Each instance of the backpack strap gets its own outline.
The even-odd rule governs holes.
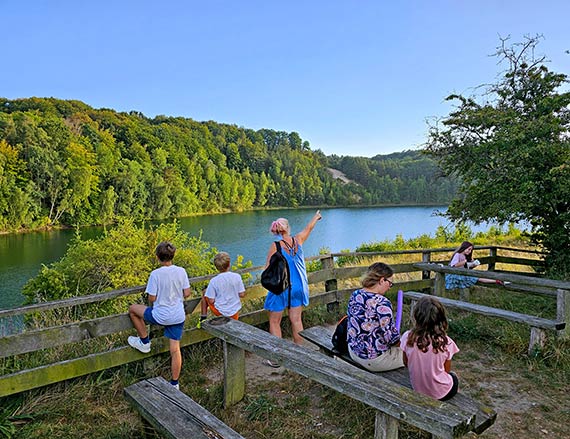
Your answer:
[[[288,309],[292,308],[291,307],[291,280],[289,264],[285,258],[286,265],[286,268],[289,286],[288,287]],[[276,247],[276,251],[281,254],[283,255],[282,249],[281,246],[280,241],[274,241]],[[294,237],[293,239],[293,245],[294,243]]]

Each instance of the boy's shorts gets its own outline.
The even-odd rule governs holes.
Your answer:
[[[222,313],[212,304],[208,302],[208,306],[215,316],[222,316]],[[225,316],[233,319],[238,320],[239,318],[239,311],[234,314],[235,315],[229,316]]]
[[[156,325],[160,325],[164,327],[164,336],[170,339],[178,341],[181,339],[183,331],[184,322],[178,324],[170,325],[163,325],[157,322],[152,315],[152,307],[146,307],[144,314],[144,319],[147,323]]]

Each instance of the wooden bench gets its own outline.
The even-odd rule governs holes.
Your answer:
[[[475,413],[475,418],[473,428],[473,432],[479,434],[491,426],[495,422],[497,414],[493,409],[478,402],[460,392],[446,402],[455,406],[460,410]],[[362,367],[352,361],[348,354],[342,354],[336,351],[333,346],[331,341],[333,330],[322,326],[316,326],[301,331],[300,335],[317,346],[325,355],[339,357],[351,364],[357,367]],[[398,368],[400,369],[384,372],[367,372],[371,374],[379,375],[407,388],[412,389],[407,368]]]
[[[162,436],[173,439],[245,439],[222,422],[188,396],[175,388],[161,377],[141,381],[124,389],[125,397]]]
[[[566,323],[561,321],[551,320],[539,317],[501,309],[486,306],[472,303],[440,297],[437,297],[446,308],[462,310],[491,317],[497,317],[516,322],[527,324],[531,329],[528,352],[530,356],[533,352],[537,346],[543,347],[546,336],[545,329],[558,331],[565,328]],[[412,303],[427,295],[422,293],[409,291],[404,293],[404,298],[411,299]]]
[[[440,438],[457,438],[472,432],[481,421],[477,421],[479,409],[439,401],[420,394],[379,374],[374,374],[342,361],[332,358],[306,346],[301,346],[275,336],[243,322],[223,317],[219,317],[202,323],[202,329],[224,340],[224,400],[227,405],[241,400],[245,393],[245,350],[250,351],[263,358],[278,362],[285,368],[333,389],[376,409],[375,430],[375,439],[396,439],[398,435],[398,423],[404,422]]]

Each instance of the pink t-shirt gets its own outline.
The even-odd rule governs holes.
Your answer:
[[[445,371],[444,366],[445,361],[451,359],[455,353],[460,352],[454,341],[447,335],[448,343],[444,352],[434,353],[431,345],[424,354],[415,344],[412,348],[406,344],[411,331],[406,331],[402,336],[400,346],[406,355],[408,360],[408,366],[412,386],[415,391],[432,397],[436,399],[440,399],[447,395],[453,386],[453,380],[450,374]]]

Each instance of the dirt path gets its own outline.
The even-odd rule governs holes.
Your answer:
[[[510,367],[498,364],[491,358],[483,358],[475,361],[470,359],[473,355],[466,351],[454,364],[454,369],[460,377],[461,391],[494,408],[498,414],[496,423],[479,437],[490,439],[547,438],[570,439],[570,403],[566,389],[553,390],[541,388],[526,371],[513,371]],[[277,388],[270,384],[291,378],[283,367],[273,368],[265,364],[265,359],[251,353],[246,353],[246,368],[247,386],[259,388],[266,385],[273,398],[279,399],[282,392],[270,390]],[[221,382],[221,368],[214,368],[207,377],[213,382]],[[316,422],[324,422],[318,409],[314,413]],[[311,399],[319,398],[319,393],[311,390]],[[313,344],[307,342],[307,346],[317,349]]]

